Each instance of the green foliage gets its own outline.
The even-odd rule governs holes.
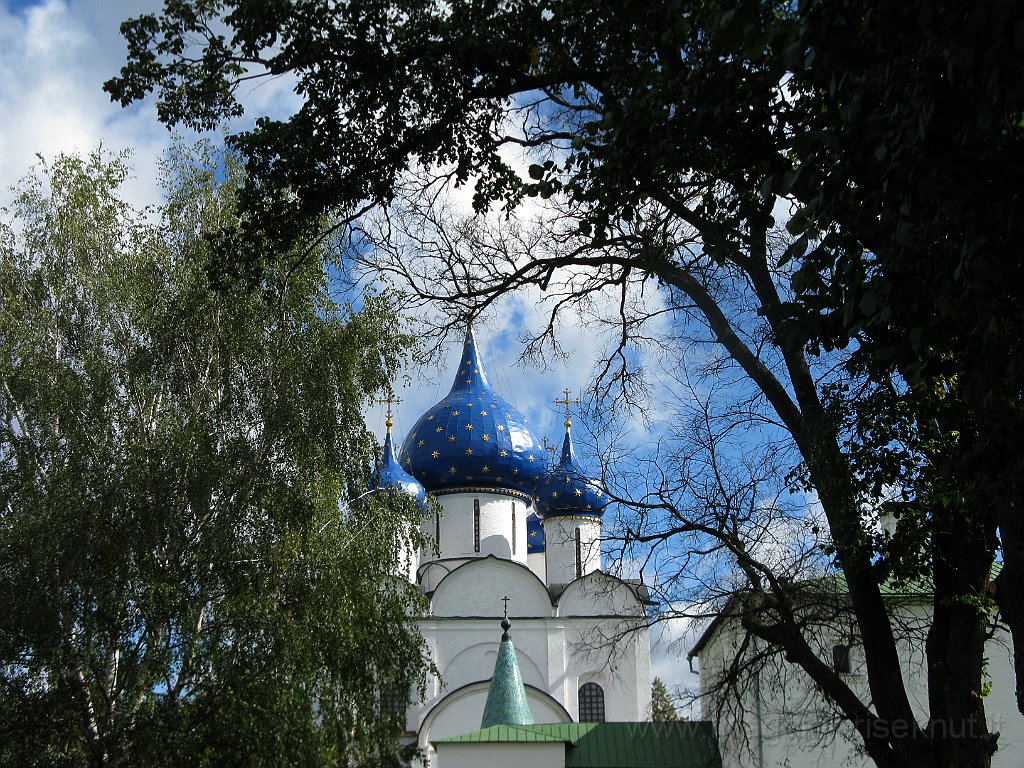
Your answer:
[[[893,722],[914,720],[904,689],[882,682],[899,675],[879,583],[929,573],[937,597],[929,648],[935,721],[973,720],[981,714],[970,694],[980,678],[983,624],[962,598],[984,595],[997,546],[1006,554],[996,598],[1015,634],[1019,670],[1024,670],[1024,524],[1018,503],[1024,467],[1015,443],[1024,428],[1021,405],[1021,216],[1024,88],[1021,22],[1014,3],[771,2],[454,2],[269,2],[173,3],[160,15],[126,22],[129,64],[105,87],[124,104],[155,89],[163,120],[203,127],[237,113],[232,84],[242,63],[264,77],[290,72],[304,103],[288,120],[264,120],[234,139],[252,174],[243,202],[249,215],[242,241],[285,233],[334,209],[392,201],[407,171],[434,166],[475,184],[475,205],[514,208],[527,196],[555,200],[559,215],[576,222],[563,258],[537,259],[492,282],[495,293],[531,284],[545,289],[558,268],[584,265],[603,289],[653,277],[683,317],[694,311],[747,376],[799,448],[807,485],[819,493],[837,562],[848,578],[873,681],[872,710]],[[894,484],[905,494],[896,537],[873,535],[863,504]],[[867,738],[864,747],[881,764],[911,764],[924,737],[897,745]],[[823,391],[813,376],[821,355],[849,349],[851,365]],[[772,229],[780,196],[795,208],[789,242],[775,256]],[[983,765],[995,742],[977,738],[950,760]],[[524,178],[501,151],[512,144],[534,152]],[[732,324],[746,311],[763,321],[749,345]],[[800,658],[799,636],[781,629],[769,638]],[[867,722],[851,702],[844,711],[851,722]],[[213,21],[226,23],[230,37],[213,37]],[[831,679],[834,702],[846,695],[842,681]],[[942,669],[957,671],[957,680],[938,680]],[[182,53],[197,40],[202,58]]]
[[[242,180],[237,163],[202,146],[193,153],[178,146],[164,166],[167,203],[157,211],[134,211],[118,194],[129,170],[120,158],[62,157],[24,181],[0,231],[0,603],[0,763],[24,765],[248,765],[385,763],[397,752],[395,724],[378,714],[381,690],[415,691],[422,682],[421,641],[410,618],[420,607],[412,586],[393,577],[412,510],[380,498],[347,513],[338,507],[365,490],[374,443],[363,424],[362,409],[370,396],[385,389],[407,343],[384,299],[367,298],[358,312],[330,299],[320,258],[293,267],[286,285],[283,266],[258,287],[238,281],[210,290],[210,233],[237,222],[235,191]]]
[[[651,719],[656,722],[665,722],[676,721],[680,719],[673,701],[664,683],[659,677],[655,677],[652,683],[652,690]]]

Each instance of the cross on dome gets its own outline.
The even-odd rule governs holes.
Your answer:
[[[400,404],[402,400],[394,395],[394,393],[389,393],[386,398],[377,399],[377,403],[387,405],[386,420],[385,424],[388,433],[390,433],[393,423],[393,417],[392,406]]]
[[[570,406],[574,405],[578,406],[582,404],[579,398],[574,400],[570,399],[570,389],[566,387],[563,391],[565,396],[564,399],[557,399],[553,402],[557,405],[563,405],[565,412],[565,420],[564,424],[567,429],[571,426],[570,411]]]

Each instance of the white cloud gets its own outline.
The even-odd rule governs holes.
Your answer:
[[[136,174],[126,187],[126,194],[139,206],[157,202],[160,196],[155,182],[158,157],[169,142],[167,131],[157,122],[152,104],[142,104],[123,111],[102,90],[102,82],[116,74],[124,59],[125,47],[118,30],[120,20],[158,5],[155,1],[140,2],[89,0],[48,0],[44,2],[0,8],[0,200],[9,201],[9,188],[31,169],[38,153],[50,160],[60,153],[88,153],[101,143],[110,153],[130,149]]]
[[[679,713],[693,719],[700,719],[699,704],[695,699],[699,694],[699,676],[690,670],[687,654],[696,643],[708,622],[685,615],[690,612],[684,606],[678,611],[679,615],[661,622],[652,629],[652,678],[660,678],[676,700]]]
[[[138,206],[158,203],[157,164],[171,137],[157,119],[152,98],[123,110],[102,91],[102,83],[118,73],[127,53],[118,28],[124,19],[161,8],[161,0],[39,0],[35,2],[0,1],[0,206],[10,201],[9,188],[33,168],[37,152],[50,159],[60,153],[89,152],[101,143],[110,153],[130,149],[136,177],[127,184],[126,195]],[[574,393],[585,392],[606,341],[571,314],[565,313],[558,338],[567,356],[565,360],[550,360],[548,370],[538,371],[517,365],[520,335],[539,332],[547,318],[545,298],[538,290],[527,290],[505,300],[482,322],[478,336],[491,378],[499,392],[529,417],[537,435],[558,442],[562,434],[562,413],[552,402],[567,387]],[[435,369],[410,369],[411,386],[398,389],[403,401],[399,409],[395,436],[401,438],[423,412],[447,394],[455,369],[461,338],[455,338]],[[686,642],[671,642],[686,637],[688,622],[674,618],[654,639],[654,672],[672,686],[691,687],[696,681],[685,663]],[[280,116],[298,105],[291,78],[276,78],[245,91],[240,96],[256,112],[268,111]],[[383,408],[374,408],[367,415],[367,423],[383,438]],[[524,171],[528,160],[510,148],[506,159]],[[470,184],[455,195],[466,209],[473,190]],[[600,298],[599,305],[613,309],[615,300],[611,295]],[[647,300],[658,303],[662,297],[654,291]],[[592,458],[582,455],[583,462],[595,468]],[[645,426],[636,422],[635,429],[641,435]]]

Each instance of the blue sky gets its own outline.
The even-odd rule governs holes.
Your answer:
[[[102,90],[102,82],[116,74],[124,60],[125,47],[117,28],[123,19],[161,7],[159,0],[0,0],[0,206],[10,201],[9,188],[36,164],[36,152],[49,159],[63,152],[88,152],[100,145],[113,154],[128,149],[136,175],[127,183],[126,194],[139,206],[156,204],[160,197],[156,182],[158,159],[170,144],[170,134],[157,120],[152,101],[121,109]],[[542,372],[517,364],[523,333],[540,328],[546,316],[538,305],[539,295],[519,295],[496,307],[478,325],[478,337],[492,383],[499,392],[529,417],[538,435],[560,444],[563,415],[553,402],[568,387],[574,394],[587,390],[602,343],[570,316],[564,316],[559,338],[568,358],[554,361]],[[401,438],[425,410],[448,393],[462,339],[453,337],[432,366],[410,367],[395,386],[403,401],[397,412],[396,433]],[[286,110],[293,97],[285,80],[277,80],[242,94],[243,101],[257,112]],[[671,684],[694,685],[680,652],[668,653],[666,641],[655,644],[655,673]],[[383,407],[370,408],[366,423],[382,440],[384,429]],[[583,439],[577,441],[577,452],[584,464],[595,465]],[[668,640],[680,636],[685,627],[669,627]],[[633,426],[642,433],[647,428],[638,422]],[[585,429],[574,430],[582,439]]]

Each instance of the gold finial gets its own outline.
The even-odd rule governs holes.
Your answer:
[[[403,401],[392,394],[394,393],[389,393],[388,397],[377,400],[378,404],[387,404],[387,416],[385,424],[389,434],[393,425],[392,412],[392,405],[398,405]]]
[[[570,399],[570,389],[564,389],[565,398],[561,400],[555,399],[554,404],[564,406],[565,412],[565,418],[564,425],[567,429],[571,426],[570,413],[570,406],[574,405],[579,406],[581,403],[578,398],[574,400]]]

